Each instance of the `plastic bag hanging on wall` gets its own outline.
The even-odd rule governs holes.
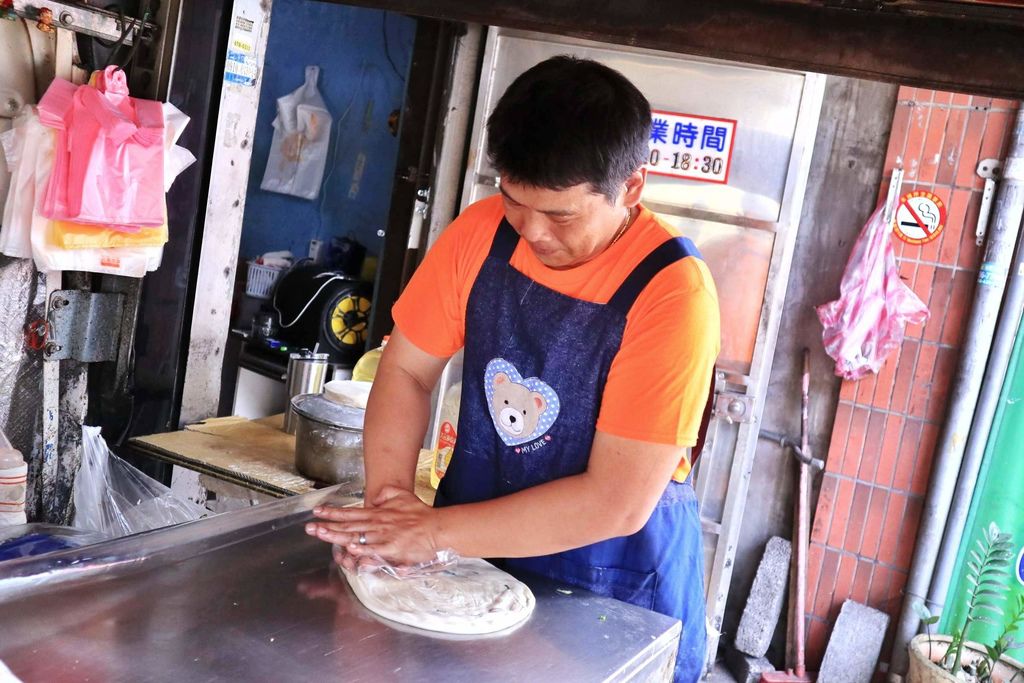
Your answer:
[[[277,115],[273,122],[274,132],[268,160],[261,186],[263,190],[292,195],[311,200],[319,195],[329,151],[332,118],[317,88],[320,69],[316,66],[307,66],[305,85],[290,94],[277,99]]]
[[[826,352],[836,361],[836,374],[847,380],[858,380],[872,372],[878,372],[888,355],[902,344],[906,324],[923,324],[929,317],[928,308],[900,278],[890,237],[891,223],[884,217],[894,215],[895,204],[887,212],[884,204],[874,212],[855,243],[840,284],[841,297],[837,300],[816,308],[817,314],[824,327],[823,340]],[[890,200],[898,203],[899,195],[897,191]]]

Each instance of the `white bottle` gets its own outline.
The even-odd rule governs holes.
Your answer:
[[[25,505],[27,474],[27,465],[21,453],[12,447],[4,435],[0,431],[0,527],[22,524],[26,523]]]

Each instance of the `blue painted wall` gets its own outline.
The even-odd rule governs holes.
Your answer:
[[[273,7],[240,249],[240,262],[270,251],[289,249],[298,257],[306,256],[311,238],[328,242],[332,236],[354,235],[373,255],[379,252],[382,240],[376,235],[387,219],[398,145],[388,128],[389,113],[401,108],[415,31],[415,20],[400,15],[309,0],[275,0]],[[320,66],[319,89],[333,118],[332,145],[319,200],[312,201],[260,190],[273,133],[272,122],[276,114],[276,99],[302,86],[306,65]]]

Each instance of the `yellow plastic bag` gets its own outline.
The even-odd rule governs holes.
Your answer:
[[[145,227],[133,233],[119,231],[97,225],[86,225],[63,221],[52,221],[50,228],[50,241],[52,245],[64,249],[109,248],[142,247],[160,247],[168,241],[168,229],[166,223],[159,227]]]

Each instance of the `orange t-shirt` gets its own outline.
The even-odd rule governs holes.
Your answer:
[[[703,260],[689,256],[661,270],[637,298],[628,315],[621,346],[610,367],[596,427],[598,431],[630,439],[689,447],[696,443],[720,342],[718,301],[712,277]],[[393,319],[404,335],[421,350],[438,357],[449,357],[464,345],[466,312],[470,291],[485,260],[504,211],[499,194],[470,205],[438,238],[393,308]],[[642,206],[640,215],[621,239],[596,257],[580,266],[564,270],[550,269],[538,260],[524,240],[519,241],[510,261],[511,266],[529,278],[564,295],[595,303],[607,303],[627,276],[657,246],[680,233]],[[690,464],[684,459],[673,478],[682,481],[689,472]]]

